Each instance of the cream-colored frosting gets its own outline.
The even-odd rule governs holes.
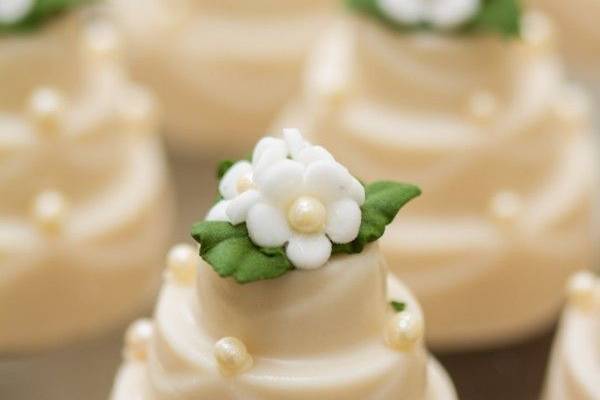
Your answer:
[[[595,282],[590,286],[583,282],[571,282],[578,286],[584,283],[583,287],[573,288],[568,305],[563,315],[558,336],[554,348],[546,385],[544,400],[600,400],[600,279],[595,278]],[[574,279],[581,278],[585,281],[594,278],[590,276],[582,275]],[[590,297],[588,305],[585,300],[585,296]]]
[[[560,289],[571,270],[590,266],[592,249],[591,221],[595,169],[586,99],[578,89],[565,85],[559,60],[551,47],[551,26],[543,16],[532,14],[525,17],[523,41],[484,36],[454,37],[423,33],[401,34],[365,17],[353,16],[330,32],[315,51],[307,73],[303,97],[290,106],[275,125],[300,127],[313,141],[331,149],[337,159],[365,181],[381,178],[417,183],[423,190],[423,197],[406,207],[402,219],[389,226],[381,245],[393,271],[412,288],[423,305],[428,322],[428,338],[434,346],[446,348],[467,347],[496,344],[528,335],[552,322],[561,300]]]
[[[562,49],[571,64],[579,74],[598,83],[600,89],[600,27],[597,22],[600,17],[600,0],[572,0],[568,1],[558,0],[529,0],[531,4],[549,14],[555,20],[559,33],[559,38]]]
[[[159,282],[160,261],[170,230],[171,211],[162,147],[155,136],[156,116],[152,97],[129,81],[118,61],[118,37],[110,26],[86,12],[74,12],[50,22],[38,32],[0,36],[0,200],[0,353],[18,353],[58,344],[86,335],[96,334],[117,324],[145,305]]]
[[[242,151],[264,135],[271,121],[298,87],[306,54],[328,20],[337,2],[333,0],[255,0],[249,1],[191,0],[112,0],[114,11],[129,41],[131,61],[137,77],[156,91],[164,106],[167,132],[183,148],[207,153],[227,149],[230,154],[232,148]]]
[[[165,283],[154,317],[154,336],[149,345],[147,359],[129,357],[118,375],[112,399],[158,400],[211,398],[218,399],[289,399],[384,399],[395,400],[456,399],[452,385],[443,371],[427,353],[420,337],[406,350],[395,350],[386,343],[385,334],[386,325],[396,314],[389,305],[390,299],[407,303],[407,311],[414,321],[422,321],[421,310],[407,289],[394,278],[387,279],[387,267],[376,245],[372,245],[359,255],[333,257],[322,269],[308,271],[295,270],[277,279],[241,285],[230,279],[222,279],[205,262],[200,262],[196,284],[184,284],[171,279]],[[239,365],[239,371],[226,373],[220,363],[231,348],[237,351],[227,365]]]

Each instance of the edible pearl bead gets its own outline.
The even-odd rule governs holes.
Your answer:
[[[599,292],[600,284],[597,278],[590,272],[585,271],[583,272],[579,272],[570,279],[567,288],[567,292],[570,303],[585,310],[591,309],[599,299],[600,294]]]
[[[220,339],[215,345],[214,350],[214,355],[218,363],[220,369],[223,374],[229,375],[241,372],[248,369],[252,366],[253,362],[252,358],[247,351],[247,349],[243,342],[236,338],[230,337]]]
[[[63,226],[66,214],[67,214],[67,206],[66,201],[61,193],[54,191],[47,191],[38,195],[35,200],[33,206],[33,216],[37,224],[43,229],[48,232],[56,232]]]
[[[31,97],[30,102],[30,112],[39,129],[47,133],[57,133],[60,127],[61,118],[65,108],[63,97],[59,91],[51,88],[42,88],[35,91]]]
[[[496,194],[491,201],[490,209],[495,219],[502,223],[508,223],[514,221],[521,211],[522,207],[522,202],[520,196],[514,192],[504,191]]]
[[[196,249],[194,246],[187,244],[178,244],[169,251],[167,258],[167,268],[169,277],[173,278],[176,283],[187,285],[192,284],[196,277],[196,269],[198,265],[198,257]]]
[[[315,233],[323,230],[326,221],[327,213],[323,204],[318,200],[313,197],[303,196],[294,201],[288,212],[288,219],[291,226],[296,230],[303,233]]]
[[[253,177],[252,173],[247,173],[242,176],[241,176],[237,182],[236,187],[238,194],[239,194],[243,193],[252,188],[254,184]]]
[[[94,20],[87,26],[84,37],[86,48],[91,56],[95,57],[97,59],[105,59],[114,57],[119,50],[120,40],[115,28],[109,23],[103,20]]]
[[[423,338],[424,332],[424,324],[422,318],[408,311],[404,311],[394,315],[387,323],[385,335],[386,340],[389,346],[399,351],[408,351],[412,349],[417,342]]]
[[[536,12],[531,12],[523,17],[523,29],[522,36],[525,42],[535,48],[542,47],[550,43],[553,32],[552,27],[548,19],[543,14]]]
[[[143,361],[147,359],[149,346],[154,333],[154,327],[152,321],[147,319],[140,319],[132,324],[128,329],[125,336],[125,357],[130,360]]]

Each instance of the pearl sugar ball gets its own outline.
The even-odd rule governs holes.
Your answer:
[[[317,198],[306,196],[302,196],[295,200],[289,209],[288,214],[288,219],[291,226],[297,231],[308,234],[322,231],[325,226],[327,216],[327,212],[324,205]]]
[[[167,258],[167,264],[168,276],[176,282],[180,284],[188,285],[193,283],[196,277],[196,270],[198,263],[198,257],[196,248],[194,246],[187,244],[178,244],[169,251]]]
[[[224,375],[230,375],[241,372],[250,368],[253,363],[252,357],[250,356],[244,343],[238,339],[233,337],[226,337],[221,339],[215,344],[214,351],[214,355],[220,369]]]

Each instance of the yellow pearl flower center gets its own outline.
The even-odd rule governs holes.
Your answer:
[[[326,222],[327,212],[325,207],[317,198],[306,196],[302,196],[294,201],[288,211],[288,220],[291,226],[296,230],[303,233],[316,233],[323,230]]]
[[[239,194],[243,193],[252,188],[254,184],[252,173],[247,173],[240,177],[238,181],[237,182],[236,188]]]

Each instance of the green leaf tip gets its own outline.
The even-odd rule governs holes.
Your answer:
[[[402,302],[395,301],[391,301],[390,304],[394,311],[398,313],[403,311],[407,308],[406,303]]]
[[[413,199],[421,195],[421,191],[419,187],[409,184],[390,181],[378,181],[365,186],[366,195],[366,199],[361,208],[362,214],[362,219],[361,224],[357,238],[352,242],[345,244],[334,244],[332,254],[346,253],[351,254],[360,253],[368,243],[376,241],[384,234],[386,226],[392,222],[401,208]]]
[[[236,162],[237,161],[229,160],[223,160],[218,164],[217,171],[217,177],[220,181],[229,170]]]
[[[194,225],[192,229],[192,236],[200,245],[200,256],[222,277],[232,277],[239,283],[244,284],[260,280],[273,279],[279,277],[294,268],[287,258],[283,248],[261,248],[253,244],[249,236],[245,224],[234,226],[227,222],[205,221]]]

